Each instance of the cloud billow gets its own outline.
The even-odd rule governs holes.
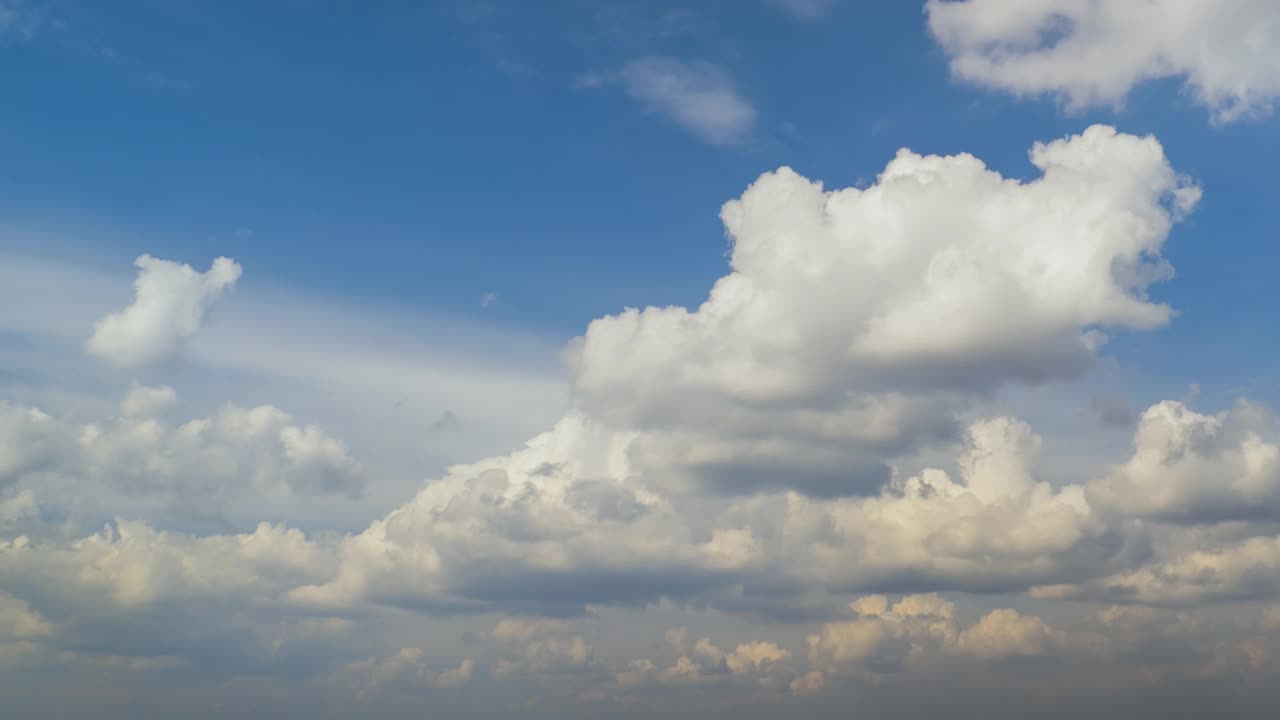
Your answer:
[[[201,273],[186,265],[142,255],[134,261],[139,271],[134,284],[135,300],[123,310],[109,314],[97,322],[85,346],[88,351],[115,366],[133,368],[153,363],[177,352],[183,342],[196,333],[204,323],[212,307],[224,293],[235,285],[242,273],[240,265],[225,256],[215,259],[208,271]]]

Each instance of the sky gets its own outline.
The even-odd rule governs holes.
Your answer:
[[[810,0],[310,2],[0,0],[0,598],[0,717],[40,717],[897,718],[1257,716],[1280,700],[1280,441],[1270,408],[1278,407],[1273,170],[1279,164],[1280,7],[1268,0]]]

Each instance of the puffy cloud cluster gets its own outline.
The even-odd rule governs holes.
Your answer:
[[[1280,93],[1280,11],[1270,0],[1235,0],[1225,3],[1189,2],[1185,0],[1145,0],[1141,2],[1099,2],[1095,0],[927,0],[928,28],[951,57],[951,70],[961,80],[1022,94],[1053,93],[1063,98],[1071,109],[1100,104],[1119,105],[1139,83],[1165,78],[1179,78],[1196,101],[1208,108],[1218,122],[1269,112]]]
[[[285,412],[268,405],[248,409],[228,404],[209,417],[174,423],[165,418],[177,401],[172,388],[134,386],[122,401],[119,415],[86,424],[54,417],[37,409],[0,402],[0,487],[21,486],[14,499],[6,501],[6,515],[19,496],[33,503],[36,497],[49,499],[55,505],[95,489],[165,500],[176,510],[208,510],[253,498],[360,493],[364,480],[363,472],[343,444],[313,425],[301,425]],[[73,487],[71,496],[52,496]]]
[[[1179,402],[1166,401],[1149,408],[1142,416],[1134,438],[1135,452],[1130,460],[1088,486],[1089,498],[1097,505],[1125,515],[1155,518],[1185,523],[1266,518],[1280,519],[1280,446],[1263,438],[1269,434],[1269,413],[1262,407],[1245,403],[1214,416],[1200,415]]]
[[[722,650],[709,638],[701,638],[691,646],[687,641],[687,627],[667,632],[667,640],[681,654],[668,666],[659,668],[651,659],[632,660],[625,669],[615,674],[615,680],[621,688],[632,689],[640,687],[668,685],[703,685],[746,680],[762,686],[778,685],[790,672],[791,652],[773,642],[757,641],[741,642],[731,651]]]
[[[884,595],[864,596],[849,605],[857,617],[851,620],[826,624],[808,639],[810,671],[794,680],[791,688],[797,692],[819,689],[824,685],[823,677],[835,674],[898,672],[913,664],[939,663],[945,655],[958,655],[990,660],[1013,657],[1028,657],[1067,647],[1070,642],[1067,634],[1049,627],[1038,617],[1024,615],[1012,609],[994,609],[966,628],[956,621],[954,604],[933,594],[905,596],[891,605]]]
[[[123,310],[109,314],[96,323],[86,346],[88,351],[119,367],[136,367],[148,364],[176,352],[184,341],[198,331],[205,321],[210,310],[224,292],[235,285],[243,270],[233,259],[221,257],[214,260],[209,270],[202,273],[187,265],[143,255],[134,261],[139,271],[134,283],[135,297],[133,302]]]
[[[57,598],[51,605],[95,615],[105,599],[120,608],[140,608],[163,602],[201,602],[218,599],[233,599],[237,604],[275,598],[287,589],[333,573],[333,559],[326,549],[308,540],[300,531],[263,523],[252,532],[232,535],[195,536],[157,530],[142,522],[121,520],[67,546],[53,541],[33,541],[24,536],[0,544],[0,580],[14,593]]]
[[[481,609],[497,604],[563,612],[590,603],[637,604],[664,598],[693,599],[731,607],[769,586],[789,587],[778,607],[756,605],[757,612],[785,612],[797,593],[908,584],[950,589],[1001,590],[1074,580],[1107,569],[1120,548],[1114,533],[1095,516],[1080,485],[1057,489],[1030,476],[1040,441],[1025,424],[1006,418],[978,421],[969,430],[957,480],[937,468],[888,483],[877,496],[861,498],[812,499],[796,493],[767,493],[748,498],[666,496],[627,460],[635,434],[609,431],[583,417],[570,417],[514,455],[459,467],[362,533],[343,540],[340,573],[325,584],[295,589],[293,599],[317,607],[347,607],[364,602]]]

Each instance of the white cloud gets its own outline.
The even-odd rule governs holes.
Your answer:
[[[53,417],[39,410],[0,402],[0,487],[21,484],[40,493],[46,506],[64,505],[97,495],[118,501],[124,495],[166,500],[170,520],[176,512],[202,513],[277,496],[312,496],[335,493],[357,496],[365,485],[364,473],[343,444],[313,425],[298,425],[291,416],[270,405],[245,409],[228,403],[211,416],[174,424],[160,417],[177,403],[173,388],[133,386],[123,400],[120,415],[88,423]]]
[[[1144,411],[1134,437],[1135,453],[1125,464],[1114,467],[1107,477],[1088,484],[1089,499],[1097,506],[1124,514],[1186,523],[1273,518],[1280,517],[1280,446],[1263,438],[1269,434],[1269,416],[1263,407],[1242,403],[1215,416],[1198,414],[1177,401],[1165,401]]]
[[[1147,298],[1147,287],[1172,273],[1159,253],[1172,224],[1196,203],[1200,192],[1172,170],[1159,143],[1096,125],[1080,135],[1034,146],[1030,158],[1043,174],[1029,183],[1004,178],[970,155],[921,156],[902,149],[871,188],[828,190],[786,168],[764,175],[720,213],[733,243],[730,274],[717,281],[705,303],[695,310],[676,307],[634,309],[595,320],[570,351],[576,405],[614,427],[653,430],[646,442],[656,454],[684,456],[692,473],[739,476],[746,487],[752,468],[781,468],[773,474],[830,483],[829,477],[874,470],[885,456],[954,433],[954,413],[966,396],[1012,382],[1032,383],[1075,378],[1091,366],[1105,327],[1147,329],[1166,324],[1174,311]],[[876,487],[886,474],[873,472],[862,490]]]
[[[617,81],[634,100],[649,110],[662,115],[706,142],[716,145],[729,145],[746,141],[755,127],[756,109],[737,92],[727,72],[723,68],[707,62],[689,62],[667,57],[646,57],[628,63],[613,77],[593,76],[595,80],[579,84],[592,87]]]
[[[137,608],[168,600],[190,601],[194,612],[202,602],[219,598],[251,603],[277,596],[283,588],[331,573],[333,561],[326,549],[310,541],[299,531],[263,523],[251,533],[199,537],[156,530],[146,524],[121,520],[68,546],[52,542],[33,542],[21,537],[16,542],[0,543],[0,578],[11,591],[58,592],[64,611],[68,605],[93,617],[90,607],[108,602],[119,608]]]
[[[931,664],[945,664],[949,656],[994,660],[1012,657],[1030,657],[1068,648],[1074,642],[1068,634],[1050,627],[1039,617],[1025,615],[1011,609],[994,609],[966,628],[956,620],[954,605],[935,594],[905,596],[891,606],[883,595],[864,596],[850,604],[856,619],[824,624],[819,632],[808,637],[810,668],[823,676],[846,675],[855,672],[870,674],[894,673]],[[800,678],[799,692],[821,684],[821,680]]]
[[[773,598],[781,611],[800,595],[826,587],[866,587],[906,581],[946,588],[1015,588],[1057,581],[1104,567],[1111,547],[1107,527],[1093,514],[1079,485],[1056,489],[1029,476],[1040,440],[1023,424],[1005,418],[975,423],[959,464],[963,470],[957,482],[940,469],[893,481],[874,497],[815,499],[792,493],[771,493],[743,499],[704,497],[695,500],[660,492],[661,480],[636,471],[627,458],[637,434],[612,432],[585,418],[571,416],[515,454],[457,467],[361,534],[344,539],[340,573],[325,584],[295,589],[291,597],[308,605],[349,607],[378,600],[477,607],[578,608],[591,602],[612,603],[701,596],[703,601],[735,607],[735,598],[713,599],[716,592],[750,577],[791,587],[790,593]],[[496,632],[515,638],[521,626],[515,620],[502,622]]]
[[[116,366],[133,367],[145,365],[175,353],[184,341],[200,329],[212,307],[226,290],[235,285],[241,274],[241,267],[230,258],[216,257],[208,271],[201,273],[186,265],[142,255],[134,262],[140,271],[134,283],[135,300],[124,310],[108,314],[95,324],[93,333],[86,343],[87,350]]]
[[[1046,625],[1039,617],[1024,615],[1012,609],[996,609],[984,616],[974,625],[962,631],[956,638],[957,647],[963,652],[987,659],[1035,656],[1048,652],[1054,643],[1064,643],[1063,634]]]
[[[49,415],[37,409],[18,406],[0,400],[0,489],[12,484],[26,473],[46,468],[58,462],[60,456],[65,453],[70,441],[61,431],[59,424]]]
[[[1165,78],[1180,79],[1191,96],[1221,122],[1270,111],[1280,92],[1280,10],[1272,0],[1233,0],[1223,3],[1178,0],[1145,0],[1141,2],[1100,2],[1093,0],[927,0],[928,27],[950,56],[954,76],[972,83],[1023,94],[1055,93],[1073,110],[1092,105],[1119,105],[1139,83]]]

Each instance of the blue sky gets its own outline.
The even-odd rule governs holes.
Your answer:
[[[1234,0],[1231,14],[1191,0],[1120,4],[1046,0],[828,0],[307,2],[0,0],[0,540],[0,664],[26,680],[9,688],[32,715],[108,703],[108,716],[181,716],[233,694],[281,716],[393,715],[409,708],[486,716],[535,715],[753,717],[901,708],[912,683],[930,683],[955,717],[987,716],[982,690],[1011,685],[1067,717],[1120,697],[1151,718],[1181,705],[1172,690],[1190,687],[1206,705],[1243,712],[1270,697],[1266,678],[1280,667],[1280,587],[1266,581],[1280,565],[1280,443],[1267,408],[1280,406],[1274,284],[1280,15],[1267,0]],[[1153,684],[1118,689],[1088,669]],[[138,691],[123,699],[103,692],[103,679]],[[1149,275],[1158,258],[1175,268],[1172,278]]]

